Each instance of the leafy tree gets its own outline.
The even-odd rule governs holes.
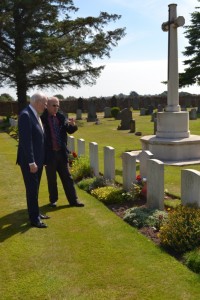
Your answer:
[[[186,30],[186,37],[187,37],[189,41],[189,45],[184,49],[186,49],[183,53],[186,57],[191,57],[184,61],[184,65],[188,66],[189,67],[185,68],[184,72],[179,74],[179,83],[180,87],[187,86],[195,84],[200,85],[200,11],[194,11],[191,15],[192,16],[191,21],[191,25],[187,26],[185,26]],[[196,7],[197,10],[200,8]],[[200,2],[200,0],[197,1]]]
[[[13,97],[6,93],[4,93],[0,95],[0,101],[8,102],[9,101],[14,101]]]
[[[64,96],[60,94],[57,94],[53,96],[56,97],[60,100],[64,100]]]
[[[136,97],[139,96],[137,92],[133,91],[131,91],[130,94],[130,96]]]
[[[92,62],[95,58],[102,59],[106,56],[109,57],[112,47],[117,46],[118,42],[125,34],[125,28],[117,28],[113,30],[105,30],[105,27],[111,22],[117,21],[122,16],[115,14],[109,14],[106,12],[102,12],[96,17],[84,17],[72,18],[78,10],[74,5],[72,0],[0,0],[0,83],[12,87],[16,88],[19,105],[19,111],[26,105],[27,99],[26,95],[28,90],[33,87],[46,88],[61,88],[67,85],[73,86],[78,88],[83,84],[94,85],[104,67],[103,65],[93,67]]]

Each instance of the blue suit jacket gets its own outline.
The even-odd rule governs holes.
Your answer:
[[[36,163],[38,167],[42,167],[44,163],[44,152],[45,154],[44,147],[44,134],[42,129],[36,117],[30,107],[29,106],[23,110],[20,114],[18,122],[19,136],[19,143],[17,157],[17,163],[22,166],[23,165],[27,165],[27,164],[35,162]]]

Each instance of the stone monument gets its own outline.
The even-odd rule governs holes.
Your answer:
[[[95,101],[91,100],[90,102],[89,100],[88,107],[88,113],[87,122],[95,122],[97,118],[96,109]]]
[[[179,84],[178,73],[178,53],[177,32],[177,28],[184,25],[185,21],[182,16],[177,17],[176,9],[177,5],[175,4],[169,4],[169,17],[168,21],[162,24],[162,30],[168,32],[168,81],[167,106],[165,107],[165,111],[157,113],[157,128],[156,135],[147,136],[141,137],[142,149],[145,150],[149,150],[154,156],[154,158],[169,164],[173,164],[180,163],[185,164],[200,163],[200,136],[194,135],[190,135],[189,126],[189,115],[187,111],[181,111],[179,103],[179,97],[178,88]]]
[[[129,130],[130,128],[130,123],[132,119],[132,111],[128,108],[124,108],[123,110],[119,112],[118,117],[120,118],[121,122],[119,126],[118,125],[118,130]]]

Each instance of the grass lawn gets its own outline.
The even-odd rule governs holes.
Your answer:
[[[124,222],[97,200],[77,188],[79,199],[87,205],[83,208],[69,207],[65,199],[63,191],[59,181],[60,195],[58,208],[53,209],[48,206],[48,195],[45,174],[43,174],[40,192],[40,202],[41,212],[48,213],[52,218],[46,222],[50,226],[46,229],[39,229],[30,227],[27,218],[26,204],[24,186],[19,167],[15,165],[17,142],[5,133],[0,133],[0,170],[1,174],[0,189],[1,196],[0,201],[1,208],[0,213],[0,280],[1,284],[0,293],[0,299],[14,300],[18,299],[87,300],[115,300],[119,299],[142,300],[148,299],[157,300],[177,300],[198,300],[200,296],[200,276],[193,273],[180,263],[159,248],[135,229]],[[99,142],[95,138],[90,141]],[[83,138],[87,137],[79,135]]]

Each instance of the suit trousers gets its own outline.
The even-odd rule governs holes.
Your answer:
[[[65,159],[61,150],[59,151],[54,151],[54,158],[51,162],[47,163],[46,168],[45,166],[46,171],[47,181],[48,182],[49,198],[50,202],[53,203],[57,201],[58,199],[57,172],[61,180],[65,193],[67,199],[70,204],[74,204],[77,200],[77,196],[73,179],[71,175],[69,170],[69,166]]]
[[[42,172],[43,168],[39,168],[37,172],[36,173],[32,173],[31,174],[29,165],[25,164],[21,164],[23,165],[20,165],[26,190],[26,195],[28,212],[30,221],[31,223],[35,223],[39,221],[40,219],[39,215],[40,215],[39,211],[38,200],[39,189]]]

